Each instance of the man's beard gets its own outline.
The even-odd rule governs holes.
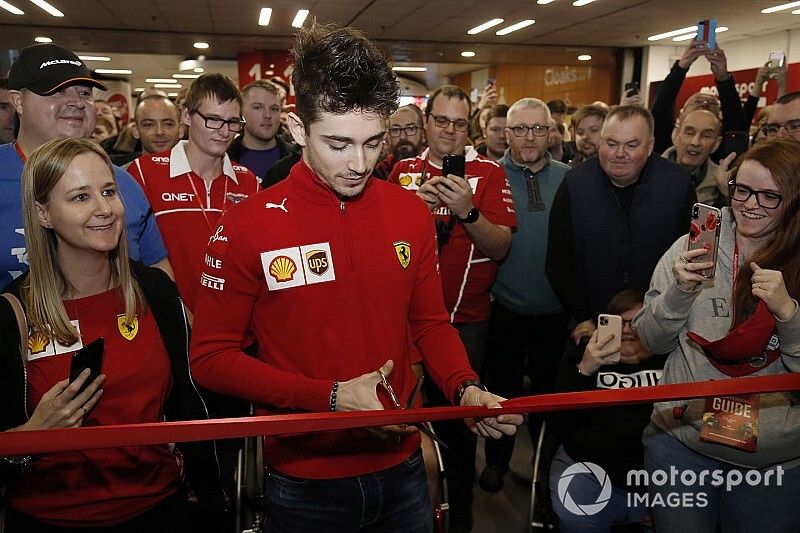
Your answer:
[[[392,153],[395,159],[398,160],[414,157],[419,154],[418,147],[408,141],[401,141],[393,148]]]

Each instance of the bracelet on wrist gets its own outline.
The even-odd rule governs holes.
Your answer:
[[[334,381],[331,390],[329,402],[329,412],[335,412],[336,410],[337,395],[339,386],[339,381]]]

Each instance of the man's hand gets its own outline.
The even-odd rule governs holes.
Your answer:
[[[427,204],[430,211],[432,212],[442,204],[436,185],[439,180],[438,176],[429,179],[418,188],[415,194]]]
[[[704,42],[695,40],[692,40],[686,50],[685,50],[678,63],[679,67],[685,70],[689,69],[696,59],[702,56],[706,53],[706,47]]]
[[[715,48],[706,51],[706,57],[709,61],[712,72],[714,74],[715,80],[719,82],[727,80],[732,75],[728,72],[727,65],[727,60],[723,49]]]
[[[493,85],[483,92],[479,100],[478,109],[482,109],[494,107],[496,105],[498,98],[498,94],[496,89],[494,85]]]
[[[601,366],[618,363],[618,358],[610,357],[620,352],[611,346],[611,342],[614,338],[614,333],[610,334],[602,339],[598,339],[598,331],[595,331],[585,349],[582,359],[578,365],[578,368],[583,375],[590,376],[597,372]]]
[[[523,417],[519,414],[505,414],[497,417],[490,417],[479,419],[465,419],[465,422],[472,432],[483,437],[497,439],[504,435],[511,435],[515,434],[517,427],[523,423]],[[469,386],[465,390],[461,400],[461,406],[481,406],[489,408],[500,408],[500,402],[506,399],[482,390],[474,386]]]
[[[471,187],[467,180],[458,176],[452,175],[442,176],[436,183],[436,188],[438,192],[438,196],[444,204],[459,218],[465,218],[474,207],[472,199],[473,195]]]
[[[571,334],[571,336],[576,345],[580,344],[582,337],[591,337],[594,332],[596,331],[596,327],[593,320],[589,319],[576,325]]]
[[[340,383],[337,394],[336,407],[336,412],[374,410],[383,410],[384,408],[377,396],[376,388],[382,381],[379,371],[373,371]],[[417,432],[417,428],[413,426],[389,425],[378,428],[369,428],[373,433],[384,441],[388,439],[399,443],[403,436]],[[393,360],[389,360],[379,369],[388,378],[393,369]]]
[[[715,176],[716,186],[723,196],[727,198],[729,194],[729,188],[728,183],[730,179],[732,171],[729,169],[731,164],[737,156],[736,152],[731,152],[730,154],[720,161]]]

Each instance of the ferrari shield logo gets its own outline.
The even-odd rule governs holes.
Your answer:
[[[126,317],[124,314],[117,317],[119,331],[122,336],[129,341],[131,341],[137,336],[138,330],[139,325],[137,316],[134,317],[133,322],[129,324],[125,323]]]
[[[410,262],[411,258],[411,248],[409,243],[404,241],[398,241],[393,244],[395,249],[396,255],[403,269],[407,268]]]

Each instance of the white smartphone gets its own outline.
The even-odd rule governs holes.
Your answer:
[[[621,346],[622,324],[622,319],[620,315],[600,314],[598,317],[598,341],[600,342],[611,334],[613,334],[614,338],[607,347],[614,349],[615,353],[609,356],[606,360],[614,363],[619,362],[621,356],[620,352]]]

